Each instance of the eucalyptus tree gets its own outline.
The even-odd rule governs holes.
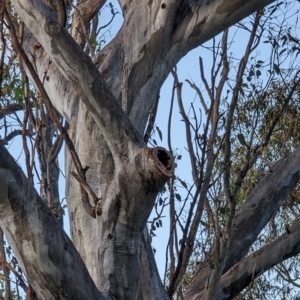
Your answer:
[[[173,70],[174,82],[173,89],[177,91],[177,100],[181,118],[185,126],[187,151],[180,152],[179,158],[184,155],[189,157],[193,178],[189,181],[184,180],[185,174],[176,168],[175,175],[169,183],[170,194],[169,199],[171,220],[170,224],[171,234],[168,245],[168,267],[166,271],[165,282],[171,285],[178,266],[187,263],[188,267],[177,290],[178,295],[183,294],[188,298],[196,288],[204,298],[228,299],[237,294],[237,299],[266,299],[277,296],[282,298],[297,299],[299,292],[299,265],[296,256],[299,252],[298,244],[286,244],[292,231],[297,234],[299,211],[299,190],[298,179],[287,178],[294,173],[289,165],[286,169],[281,167],[296,154],[299,143],[298,105],[299,87],[299,72],[298,21],[297,16],[299,9],[297,2],[281,2],[256,13],[204,46],[199,53],[200,85],[187,78],[185,83],[179,81],[180,74]],[[183,244],[194,234],[197,236],[193,246],[193,252],[187,261]],[[198,217],[196,213],[200,208],[203,212],[197,234],[191,230]],[[235,282],[227,291],[223,284],[227,277],[235,276]],[[180,148],[179,144],[168,136],[169,149]],[[194,90],[196,100],[185,93],[187,84]],[[201,53],[209,51],[211,55],[211,64],[206,54],[204,60]],[[271,179],[280,174],[284,177],[278,181]],[[211,177],[205,189],[206,177],[209,173]],[[236,44],[243,36],[245,43]],[[239,232],[240,221],[245,231]],[[287,194],[280,194],[288,185]],[[198,202],[198,195],[207,201]],[[241,247],[243,241],[249,245],[245,248]],[[280,188],[279,181],[284,184],[284,189]],[[175,114],[170,109],[170,118]],[[267,213],[268,208],[272,210],[271,214]],[[201,185],[201,189],[192,188]],[[248,284],[247,289],[239,293]],[[272,173],[279,166],[278,172]]]
[[[273,166],[249,194],[236,213],[237,194],[251,163],[261,154],[262,147],[248,148],[248,164],[239,170],[234,187],[230,181],[231,167],[231,127],[240,90],[241,81],[233,88],[234,96],[227,113],[224,140],[218,136],[218,123],[221,118],[219,93],[227,79],[229,65],[226,56],[226,30],[223,45],[222,67],[223,71],[219,85],[208,89],[211,102],[207,109],[206,135],[199,137],[203,157],[198,160],[190,144],[193,178],[196,190],[186,227],[178,249],[177,261],[172,260],[167,287],[163,285],[159,276],[149,238],[146,223],[158,195],[166,183],[174,178],[174,159],[171,151],[160,147],[147,147],[161,86],[178,61],[190,51],[256,11],[253,27],[257,29],[262,11],[273,0],[197,1],[118,1],[125,21],[118,33],[103,49],[97,49],[98,13],[107,1],[70,1],[14,0],[9,4],[1,3],[2,28],[6,26],[21,66],[25,110],[22,132],[27,172],[26,176],[5,147],[6,135],[0,145],[0,225],[28,281],[28,298],[51,299],[169,299],[175,295],[187,299],[230,299],[250,284],[254,278],[272,266],[298,253],[299,236],[297,232],[298,221],[289,229],[289,233],[264,246],[252,255],[245,257],[258,235],[296,185],[300,177],[299,149]],[[213,168],[217,152],[224,152],[222,173],[225,183],[224,196],[227,202],[225,229],[217,229],[218,238],[211,250],[214,264],[202,264],[189,281],[190,285],[180,296],[181,286],[192,254],[195,248],[196,237],[204,210],[209,211],[208,191],[215,179]],[[57,181],[59,170],[55,159],[64,138],[66,145],[66,198],[70,220],[71,240],[65,233],[59,220],[60,208]],[[32,158],[36,150],[42,171],[40,194],[33,188],[35,163]],[[245,71],[245,61],[241,60],[238,77],[240,80]],[[2,115],[20,109],[20,104],[14,103]],[[35,140],[31,153],[27,147],[26,136]],[[179,99],[182,85],[173,71]],[[252,43],[257,39],[256,30],[252,29]],[[33,116],[33,109],[39,110],[39,119]],[[31,93],[30,80],[38,93]],[[190,125],[182,108],[183,121]],[[11,47],[3,36],[1,44]],[[67,18],[71,12],[72,18],[70,27]],[[243,59],[249,59],[249,47]],[[277,250],[270,256],[270,248]],[[116,14],[110,3],[111,13]],[[191,135],[187,125],[187,137]]]

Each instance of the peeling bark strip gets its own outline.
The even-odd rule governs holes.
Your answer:
[[[8,152],[2,143],[0,143],[0,180],[1,184],[0,195],[0,225],[20,264],[35,291],[41,299],[110,299],[107,293],[98,291],[77,251],[46,204],[39,196],[20,168]]]

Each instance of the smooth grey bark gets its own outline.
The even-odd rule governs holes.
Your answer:
[[[285,158],[281,159],[273,165],[269,172],[257,185],[250,193],[247,197],[239,210],[236,214],[233,221],[233,226],[230,238],[229,246],[223,273],[230,272],[232,267],[234,269],[236,265],[247,253],[259,234],[282,204],[291,191],[295,188],[299,181],[300,177],[300,146],[291,154]],[[211,269],[206,265],[205,267],[202,266],[199,276],[195,278],[185,293],[186,299],[190,299],[189,295],[193,295],[199,293],[204,290],[208,280],[208,275]],[[285,250],[287,256],[291,249],[287,247]],[[247,282],[243,280],[240,285]],[[300,237],[296,234],[295,238]],[[247,284],[242,287],[245,288]]]
[[[254,1],[237,0],[231,1],[202,0],[198,1],[189,0],[179,1],[174,0],[167,3],[158,0],[150,1],[146,4],[133,1],[119,1],[124,13],[124,23],[116,38],[103,49],[95,60],[99,67],[100,72],[104,74],[117,99],[122,103],[122,108],[129,114],[134,126],[142,133],[148,118],[148,114],[164,81],[177,62],[191,50],[205,42],[232,25],[254,12],[275,1],[272,0]]]
[[[300,148],[297,148],[295,151],[285,158],[281,159],[273,165],[269,172],[250,193],[247,197],[241,208],[234,217],[233,224],[232,234],[230,239],[229,250],[226,261],[224,273],[226,272],[241,259],[244,257],[259,234],[282,204],[283,202],[290,193],[297,185],[300,179],[300,172],[299,168],[300,162]]]
[[[137,299],[142,300],[147,299],[158,300],[169,299],[169,298],[164,288],[161,280],[159,276],[157,276],[158,272],[155,260],[153,254],[153,252],[148,234],[148,230],[145,226],[142,237],[140,246],[139,259],[139,269],[140,267],[139,279],[138,292]]]
[[[267,244],[260,249],[243,258],[228,271],[222,277],[214,299],[223,300],[231,299],[244,289],[247,286],[256,278],[263,273],[267,271],[277,264],[297,255],[300,253],[300,222],[298,219],[292,226],[287,234],[285,233],[275,240]],[[200,299],[198,300],[204,299],[205,295],[205,290],[199,293],[192,292],[190,296],[187,292],[185,299],[193,300]]]
[[[139,299],[153,299],[158,294],[161,300],[167,298],[160,281],[151,249],[142,231],[158,190],[167,177],[155,174],[161,181],[150,195],[141,190],[144,178],[135,177],[139,167],[142,174],[159,170],[155,164],[158,160],[148,159],[140,137],[144,130],[149,112],[163,82],[170,71],[181,58],[192,49],[243,18],[273,1],[224,1],[172,1],[165,3],[158,1],[150,1],[146,4],[133,1],[119,1],[124,14],[124,24],[117,36],[98,55],[92,63],[56,21],[54,14],[40,1],[13,1],[21,18],[43,47],[38,49],[31,48],[29,35],[25,40],[26,51],[34,56],[36,69],[41,79],[47,74],[44,85],[55,107],[70,123],[70,134],[83,165],[91,166],[87,174],[88,182],[96,194],[103,199],[103,214],[94,221],[82,208],[79,185],[67,172],[67,196],[70,216],[72,239],[99,291],[107,289],[114,294],[117,299],[134,299],[137,292]],[[269,219],[269,215],[277,209],[275,205],[270,207],[266,216],[256,215],[259,226]],[[241,222],[237,224],[236,231],[246,232],[244,221],[251,217],[245,213],[240,215]],[[238,240],[238,246],[248,248],[248,238]],[[67,170],[75,169],[67,153],[66,164]],[[256,201],[256,209],[261,211],[267,201]],[[283,185],[281,190],[287,193],[292,189]],[[190,293],[190,298],[198,294],[198,289]],[[140,273],[135,271],[139,261]],[[125,251],[126,256],[117,257]],[[145,162],[137,165],[136,160]],[[284,170],[289,171],[287,166],[283,165]],[[279,174],[282,170],[278,170],[273,174]],[[128,291],[129,286],[133,286],[132,290]]]
[[[7,239],[15,254],[22,269],[29,279],[32,286],[41,299],[110,299],[106,292],[100,293],[96,287],[72,242],[62,229],[61,226],[48,207],[46,203],[42,200],[24,174],[22,170],[8,152],[2,143],[0,143],[0,180],[1,184],[0,199],[0,225]]]
[[[289,232],[282,235],[274,241],[266,245],[257,251],[244,258],[225,274],[222,278],[220,283],[220,287],[216,295],[216,299],[231,299],[240,292],[243,288],[247,286],[257,277],[279,263],[300,253],[300,224],[299,220],[294,223]]]

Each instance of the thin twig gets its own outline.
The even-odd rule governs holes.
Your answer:
[[[25,52],[19,43],[14,26],[6,9],[5,8],[4,15],[5,13],[5,18],[8,24],[14,46],[16,50],[20,53],[21,57],[32,77],[44,101],[50,116],[52,120],[60,132],[64,139],[69,150],[75,165],[78,174],[72,172],[73,175],[82,186],[82,188],[84,184],[84,188],[81,189],[82,193],[82,198],[83,206],[87,213],[92,217],[96,218],[95,207],[91,206],[88,195],[90,196],[95,204],[99,202],[99,200],[87,183],[86,180],[85,171],[81,164],[80,160],[73,144],[67,132],[60,122],[57,115],[56,111],[51,102],[50,98],[45,90],[43,85]],[[86,193],[87,186],[90,193],[88,194]]]

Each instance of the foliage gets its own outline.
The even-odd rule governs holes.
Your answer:
[[[211,184],[207,193],[208,200],[204,210],[194,247],[194,251],[182,281],[181,292],[190,286],[190,281],[202,266],[201,262],[209,260],[211,248],[228,225],[232,208],[225,191],[229,188],[236,199],[235,211],[243,204],[249,193],[272,168],[275,162],[294,151],[299,146],[299,73],[298,69],[299,61],[298,17],[297,13],[299,9],[295,2],[282,1],[260,12],[226,32],[221,36],[203,46],[201,56],[204,50],[211,54],[213,65],[209,71],[200,58],[201,85],[196,85],[187,78],[186,83],[194,90],[196,95],[194,100],[186,99],[185,93],[180,90],[178,96],[179,108],[187,133],[187,151],[183,156],[190,156],[194,185],[188,185],[178,177],[185,173],[181,167],[176,169],[173,183],[169,185],[169,198],[170,204],[174,201],[174,210],[169,212],[175,221],[170,220],[170,228],[174,228],[173,237],[180,244],[180,237],[190,230],[185,224],[191,212],[190,207],[197,196],[195,187],[203,169],[203,165],[207,167],[209,158],[206,154],[203,162],[205,148],[203,144],[208,142],[215,125],[216,133],[212,145],[215,155]],[[281,264],[286,270],[284,275],[276,268],[258,278],[235,299],[269,299],[279,294],[282,299],[297,297],[299,291],[297,282],[299,265],[297,259],[290,259]],[[299,188],[296,188],[289,196],[250,249],[250,253],[259,249],[265,244],[278,238],[299,216]],[[235,39],[241,40],[241,36],[251,35],[253,31],[255,37],[252,42],[244,40],[244,55],[236,54]],[[226,153],[226,134],[230,135],[229,143],[231,148],[230,165],[230,175],[225,171]],[[168,244],[169,252],[175,251],[170,257],[175,257],[180,250],[171,237]],[[172,277],[170,270],[174,270],[175,262],[171,259],[165,271],[165,281]],[[212,109],[218,100],[220,104],[217,110],[217,115],[212,118],[208,108]],[[176,139],[169,128],[169,135],[166,139],[171,139],[176,145]],[[178,88],[178,76],[175,72],[174,89]],[[167,198],[162,201],[160,197],[157,206],[167,202]],[[227,187],[224,175],[229,177],[229,187]],[[243,51],[241,42],[238,43],[239,53]],[[160,212],[154,220],[168,213]],[[231,128],[227,128],[230,117],[232,119]],[[241,61],[245,66],[241,75]],[[231,109],[234,104],[234,112],[231,117]],[[180,188],[180,197],[174,197],[178,192]],[[294,276],[291,280],[287,274]],[[181,108],[181,101],[185,104]],[[191,103],[189,108],[187,102]],[[258,24],[255,28],[256,20]]]
[[[155,120],[159,99],[151,110],[144,141],[153,146],[163,143],[175,158],[175,169],[174,174],[157,196],[152,216],[148,222],[150,240],[154,243],[157,237],[168,228],[165,268],[163,282],[170,296],[178,300],[194,283],[195,274],[203,271],[202,288],[208,290],[218,289],[218,280],[209,282],[206,287],[206,277],[221,278],[226,267],[224,263],[230,250],[230,237],[234,230],[235,219],[251,194],[267,174],[271,173],[277,161],[293,152],[300,143],[299,98],[299,58],[298,17],[299,5],[294,1],[285,0],[259,11],[201,47],[199,62],[200,84],[196,84],[189,78],[183,84],[180,80],[180,65],[172,70],[172,84],[168,121],[165,129],[160,119]],[[1,90],[0,113],[1,140],[9,147],[22,142],[22,156],[19,161],[24,161],[28,179],[40,189],[40,194],[62,226],[66,207],[59,191],[59,175],[64,175],[59,166],[58,157],[63,145],[63,134],[70,128],[63,116],[55,112],[59,125],[62,129],[60,133],[40,92],[30,83],[24,63],[13,45],[9,25],[4,23],[2,15],[0,86]],[[297,299],[299,292],[299,263],[295,257],[279,263],[267,272],[253,275],[251,282],[235,299],[269,299],[277,295],[283,299]],[[249,256],[287,232],[300,215],[299,205],[300,190],[298,185],[287,198],[260,233],[245,256]],[[20,285],[25,293],[30,286],[25,283],[24,275],[9,246],[5,247],[5,240],[2,236],[2,252],[0,256],[7,264],[4,268],[6,273],[0,281],[0,295],[7,295],[5,288],[9,286],[11,299],[23,299],[17,290]],[[118,13],[114,5],[110,3],[105,6],[111,19],[102,28],[98,24],[101,12],[95,16],[80,37],[85,52],[93,59],[103,48],[109,38],[109,31],[104,32]],[[9,13],[20,41],[24,41],[24,24],[18,18],[13,8],[9,7]],[[185,141],[177,136],[178,122],[185,128]],[[8,285],[12,272],[16,278],[16,289]],[[211,56],[210,70],[204,55]],[[188,85],[195,98],[185,92]],[[48,80],[46,72],[42,83]],[[76,13],[74,6],[70,12]],[[88,166],[83,171],[85,177]]]

